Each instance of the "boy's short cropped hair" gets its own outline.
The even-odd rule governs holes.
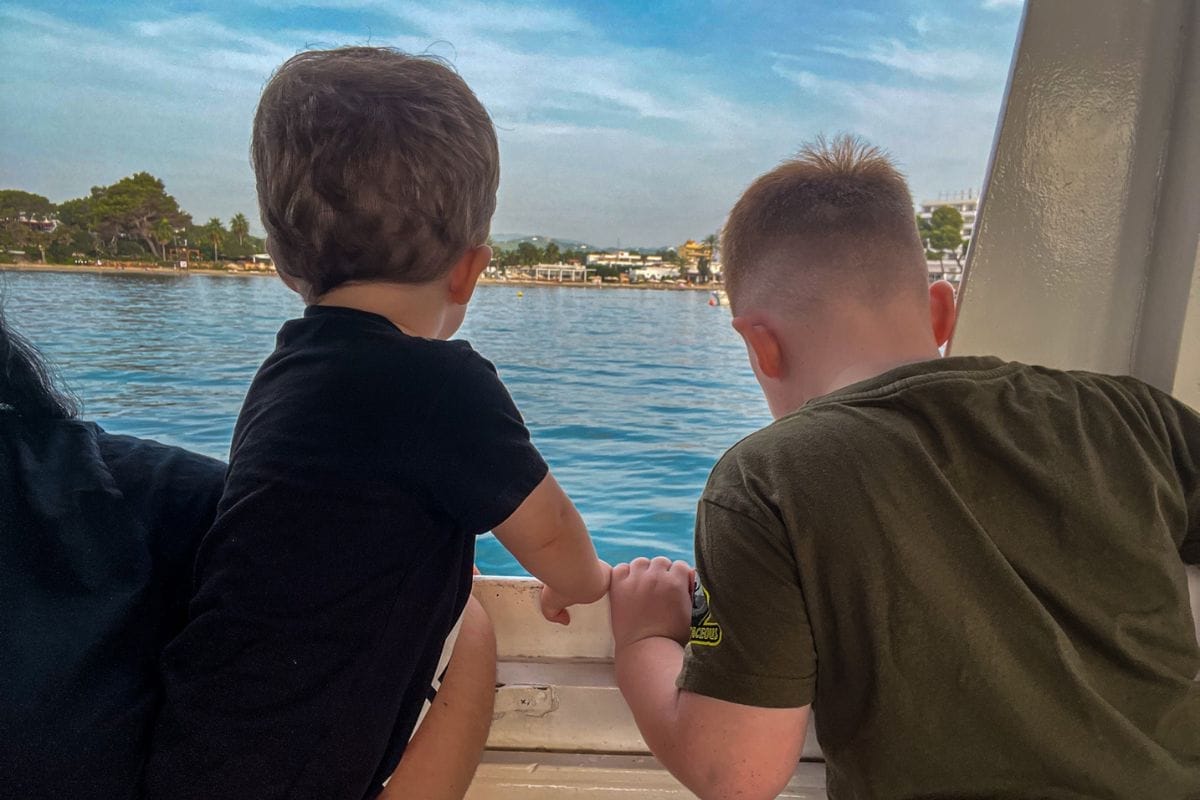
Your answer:
[[[800,305],[847,289],[855,296],[893,297],[901,287],[925,292],[927,281],[924,253],[917,230],[915,210],[904,177],[884,152],[854,136],[841,135],[828,142],[822,137],[802,147],[797,156],[758,178],[743,194],[728,217],[722,236],[723,275],[733,311],[766,303]]]
[[[268,246],[280,271],[304,282],[309,301],[349,281],[427,282],[444,275],[468,249],[485,243],[496,201],[499,172],[498,145],[490,116],[462,78],[437,58],[411,55],[383,47],[350,47],[303,52],[287,60],[265,86],[254,120],[251,153],[262,220],[268,235]]]

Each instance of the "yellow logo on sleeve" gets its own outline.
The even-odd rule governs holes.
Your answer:
[[[690,644],[697,646],[716,646],[721,643],[723,636],[722,628],[712,615],[710,596],[707,589],[699,585],[693,595],[693,604],[692,623],[690,629]]]

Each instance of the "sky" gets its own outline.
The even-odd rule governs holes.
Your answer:
[[[495,120],[501,151],[501,183],[493,233],[539,234],[609,246],[670,246],[716,232],[744,187],[817,135],[853,132],[890,151],[908,176],[916,201],[982,186],[1021,14],[1022,0],[766,0],[660,0],[492,3],[475,0],[241,0],[202,2],[127,0],[6,3],[0,0],[0,187],[31,190],[59,203],[138,171],[151,171],[198,221],[244,212],[261,234],[248,155],[251,121],[259,93],[274,68],[299,50],[350,44],[386,45],[445,57],[470,84]]]

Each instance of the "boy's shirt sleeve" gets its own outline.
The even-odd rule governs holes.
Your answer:
[[[463,342],[463,357],[439,394],[432,414],[430,429],[424,438],[427,454],[418,462],[428,467],[427,486],[441,506],[470,534],[486,533],[507,519],[547,475],[548,467],[531,440],[529,432],[520,413],[492,364]]]
[[[696,558],[700,584],[695,602],[690,641],[686,649],[683,669],[676,683],[680,689],[734,703],[759,707],[794,708],[811,704],[815,694],[816,656],[806,607],[793,554],[785,534],[777,521],[762,521],[706,498],[700,502],[696,526]]]

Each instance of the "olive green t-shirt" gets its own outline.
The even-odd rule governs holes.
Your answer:
[[[715,466],[700,503],[696,536],[697,567],[709,601],[709,614],[694,627],[678,686],[686,690],[749,706],[814,708],[830,798],[1200,798],[1200,661],[1183,563],[1200,563],[1200,415],[1134,379],[1050,370],[987,358],[953,358],[907,365],[813,401],[734,446]]]

